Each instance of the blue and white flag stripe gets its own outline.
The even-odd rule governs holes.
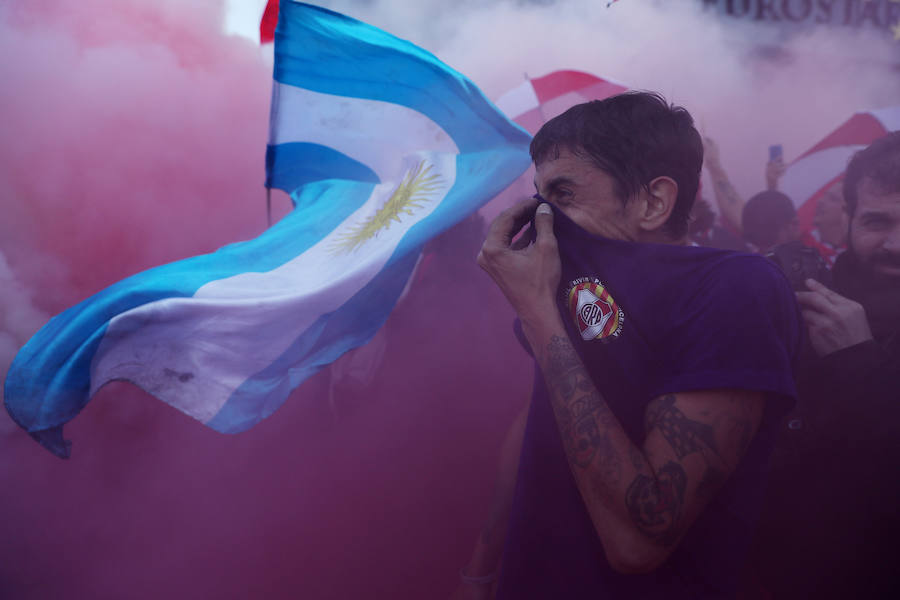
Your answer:
[[[69,455],[61,429],[107,381],[127,380],[221,432],[241,432],[272,413],[298,384],[348,350],[369,340],[386,319],[408,279],[422,245],[498,193],[528,166],[528,134],[506,119],[470,82],[423,50],[372,27],[330,11],[301,3],[283,2],[276,37],[276,59],[270,139],[266,157],[268,185],[289,191],[296,209],[257,239],[227,246],[214,253],[159,267],[119,282],[51,320],[18,354],[6,380],[5,403],[14,420],[60,457]]]

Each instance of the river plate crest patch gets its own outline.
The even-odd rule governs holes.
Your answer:
[[[624,313],[612,297],[606,287],[599,279],[592,277],[582,277],[571,282],[565,295],[565,302],[571,317],[582,338],[586,341],[597,339],[604,341],[609,341],[618,337],[621,333],[624,322]]]

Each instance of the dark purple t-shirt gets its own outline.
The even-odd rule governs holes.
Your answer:
[[[778,421],[795,398],[793,367],[800,343],[799,313],[789,283],[776,266],[763,257],[708,248],[632,243],[606,239],[587,233],[557,210],[554,225],[564,269],[558,305],[569,334],[597,387],[633,442],[642,445],[645,405],[662,394],[717,388],[756,390],[769,393],[763,423],[740,464],[664,565],[649,575],[622,575],[610,568],[569,468],[543,379],[536,368],[533,397],[524,440],[498,591],[498,599],[545,598],[639,599],[644,598],[732,598],[763,499],[768,461]]]

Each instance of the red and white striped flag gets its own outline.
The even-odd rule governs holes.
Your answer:
[[[260,24],[260,45],[270,43],[274,41],[274,32],[277,24],[279,11],[279,0],[268,0]]]
[[[574,105],[590,100],[601,99],[627,91],[627,86],[580,71],[568,70],[559,70],[538,78],[528,79],[518,86],[505,93],[496,101],[496,105],[508,116],[534,135],[544,123]]]
[[[889,132],[900,129],[900,106],[857,113],[790,164],[780,182],[780,189],[792,199],[798,211],[798,219],[802,230],[807,231],[811,229],[817,201],[833,183],[842,179],[849,160],[853,154]]]

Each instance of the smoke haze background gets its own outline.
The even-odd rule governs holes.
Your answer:
[[[0,598],[53,598],[440,597],[450,592],[487,511],[499,445],[511,417],[525,402],[530,387],[529,362],[511,335],[512,313],[473,262],[479,243],[478,223],[470,222],[434,243],[410,294],[385,326],[387,357],[369,387],[332,386],[327,370],[304,384],[273,417],[240,436],[221,436],[126,383],[107,385],[66,431],[74,443],[72,460],[60,462],[0,414]],[[221,34],[227,7],[222,0],[101,1],[28,0],[0,4],[0,202],[0,374],[4,374],[17,349],[52,315],[135,272],[259,235],[265,228],[263,164],[271,83],[271,51],[246,38]],[[758,42],[783,42],[767,28],[702,12],[700,2],[624,0],[607,9],[605,0],[556,2],[363,0],[323,3],[417,43],[470,77],[492,99],[521,82],[524,72],[536,77],[557,69],[579,69],[662,94],[691,110],[706,132],[719,140],[724,164],[744,196],[762,189],[767,145],[781,142],[790,161],[857,110],[900,104],[897,45],[868,31],[818,29],[789,38],[775,61],[754,50]],[[288,207],[284,196],[275,199],[279,215]]]

